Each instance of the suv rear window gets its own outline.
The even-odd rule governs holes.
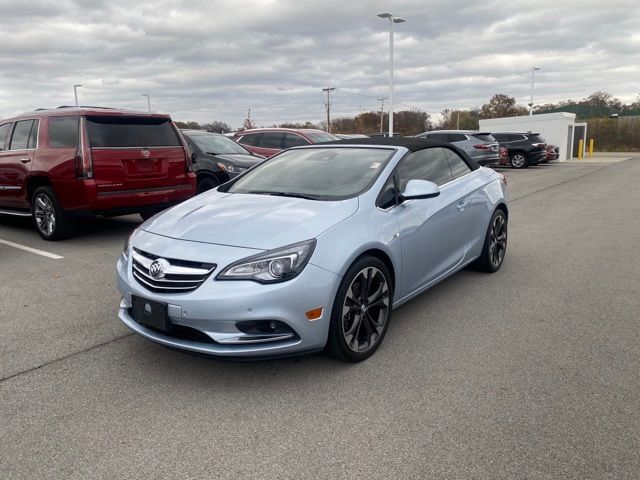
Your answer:
[[[51,147],[66,148],[77,148],[79,143],[79,117],[75,116],[70,116],[66,117],[53,117],[48,120],[49,130],[49,143]]]
[[[139,117],[91,116],[86,118],[90,144],[92,148],[127,147],[177,147],[181,145],[178,135],[169,118],[147,117]]]
[[[533,143],[546,143],[545,139],[538,135],[528,135],[529,140]]]
[[[489,134],[475,134],[472,136],[479,140],[489,142],[495,142],[496,140],[493,135]]]
[[[262,134],[261,133],[257,134],[253,133],[254,134],[247,134],[242,136],[238,139],[238,143],[245,145],[251,146],[255,146],[257,142],[257,141]]]

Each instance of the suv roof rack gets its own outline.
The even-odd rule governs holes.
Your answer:
[[[96,106],[78,105],[80,106],[66,105],[63,105],[56,107],[57,109],[72,108],[88,108],[107,109],[113,109],[112,107]]]

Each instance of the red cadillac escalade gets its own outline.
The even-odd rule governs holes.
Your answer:
[[[61,107],[56,109],[33,111],[10,119],[0,120],[0,214],[31,216],[40,235],[47,240],[57,240],[70,236],[73,232],[76,217],[84,215],[102,215],[109,216],[138,213],[144,218],[195,195],[195,176],[191,171],[190,157],[184,140],[168,115],[144,113],[96,107]]]

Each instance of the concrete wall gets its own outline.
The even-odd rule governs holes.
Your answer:
[[[479,123],[479,129],[483,131],[506,132],[529,132],[540,133],[543,138],[550,144],[559,146],[559,161],[564,161],[571,158],[574,132],[576,123],[575,120],[575,114],[564,112],[555,113],[541,114],[530,116],[522,116],[480,120]]]

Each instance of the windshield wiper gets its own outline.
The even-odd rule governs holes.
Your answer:
[[[311,200],[321,200],[323,197],[315,195],[299,193],[291,192],[268,191],[258,190],[252,190],[245,193],[252,194],[256,194],[278,196],[299,198]]]

